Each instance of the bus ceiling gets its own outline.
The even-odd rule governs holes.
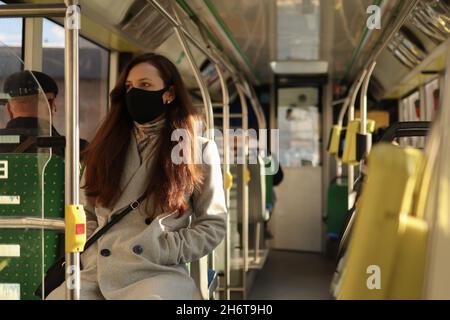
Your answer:
[[[124,52],[124,51],[138,53],[152,51],[165,51],[167,44],[174,35],[174,26],[169,19],[155,9],[155,3],[172,15],[171,5],[177,3],[183,13],[184,24],[188,26],[187,31],[194,36],[195,40],[206,46],[198,29],[194,22],[203,21],[208,21],[208,25],[201,24],[207,32],[208,41],[215,44],[222,44],[219,48],[223,51],[237,69],[243,71],[250,81],[255,84],[259,84],[259,79],[253,66],[233,38],[232,34],[227,30],[212,2],[207,5],[208,11],[202,10],[200,18],[184,0],[126,0],[120,1],[108,0],[96,1],[80,0],[81,12],[81,34],[86,37],[109,49]],[[12,1],[5,0],[4,3],[11,4],[23,3],[34,4],[42,4],[42,1],[36,0]],[[52,19],[60,24],[64,23],[62,18],[53,17]],[[64,3],[63,0],[49,2],[52,3]],[[208,31],[213,25],[215,33]],[[199,59],[205,60],[205,56],[199,55]],[[195,4],[193,1],[188,4]],[[198,10],[199,6],[194,7]]]
[[[334,83],[341,85],[342,95],[376,54],[377,64],[369,90],[376,99],[399,98],[416,87],[433,79],[443,70],[449,29],[443,24],[435,23],[436,19],[448,13],[449,8],[444,2],[439,8],[427,2],[394,0],[329,1],[321,0],[300,1],[296,0],[228,0],[155,0],[163,9],[172,12],[170,7],[174,2],[179,6],[186,29],[198,41],[204,44],[203,38],[206,34],[208,41],[224,53],[231,63],[255,85],[272,82],[274,78],[270,63],[288,61],[328,61],[327,73]],[[167,54],[171,52],[175,61],[181,60],[180,50],[174,50],[175,37],[173,26],[152,4],[153,0],[94,1],[80,0],[82,9],[81,34],[110,49],[131,52],[157,51]],[[207,59],[200,51],[193,50],[200,65]],[[376,25],[376,19],[369,23],[376,13],[379,8],[380,26]],[[21,3],[44,3],[38,0],[28,0]],[[200,34],[197,25],[203,29],[204,35]],[[61,18],[52,18],[61,23]],[[5,3],[19,3],[6,0]],[[51,3],[64,3],[60,0]]]

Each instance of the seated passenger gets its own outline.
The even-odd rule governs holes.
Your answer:
[[[36,146],[34,137],[42,135],[50,135],[49,113],[53,117],[56,110],[56,99],[58,92],[58,88],[56,83],[51,77],[44,73],[36,71],[21,71],[11,75],[5,80],[4,87],[4,92],[10,96],[6,106],[10,119],[5,128],[0,130],[0,135],[20,135],[20,144],[0,144],[0,153],[37,153]],[[35,80],[37,80],[46,96],[49,105],[42,104],[39,99],[39,87]],[[65,153],[64,147],[54,147],[53,152],[63,158]],[[87,145],[87,140],[80,139],[80,150],[84,150]],[[52,125],[51,132],[52,136],[57,137],[61,136]],[[50,109],[50,113],[48,112],[48,105]]]
[[[268,221],[264,221],[264,238],[267,239],[273,239],[273,236],[269,229],[269,221],[272,217],[277,200],[276,194],[274,188],[275,187],[280,185],[284,178],[284,174],[280,163],[278,163],[279,168],[273,176],[266,176],[266,179],[272,179],[272,188],[266,191],[271,193],[269,194],[271,195],[266,195],[266,199],[272,200],[268,203],[266,203],[266,206],[270,213]],[[278,158],[274,154],[272,157],[272,161],[276,161],[279,162]]]
[[[81,183],[80,201],[84,206],[87,217],[87,237],[91,236],[106,224],[115,215],[145,194],[145,198],[136,210],[132,211],[110,229],[81,255],[81,299],[201,299],[199,290],[190,275],[186,264],[209,254],[223,240],[226,229],[226,211],[219,155],[216,144],[212,141],[194,135],[195,110],[191,103],[183,81],[175,65],[166,58],[156,54],[145,54],[132,60],[121,74],[115,87],[111,93],[111,109],[85,153],[86,168]],[[203,162],[199,164],[194,164],[195,143],[188,143],[186,148],[182,149],[184,161],[180,163],[174,154],[180,140],[171,138],[175,129],[185,130],[192,141],[199,144]],[[49,294],[47,300],[65,299],[66,284],[64,283]]]

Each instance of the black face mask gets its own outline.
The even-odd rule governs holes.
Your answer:
[[[166,106],[163,101],[163,95],[168,89],[168,87],[164,88],[164,89],[156,91],[149,91],[141,89],[136,88],[132,88],[126,95],[126,103],[127,109],[132,119],[138,123],[143,124],[154,120],[166,112]]]

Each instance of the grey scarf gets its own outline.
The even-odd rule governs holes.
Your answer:
[[[139,153],[141,160],[146,159],[151,155],[160,137],[162,130],[165,126],[165,118],[157,120],[143,124],[141,124],[134,122],[133,132],[136,139],[137,144]]]

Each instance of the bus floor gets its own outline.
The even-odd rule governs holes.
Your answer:
[[[335,266],[334,262],[321,253],[308,253],[291,251],[271,250],[264,267],[258,274],[248,298],[250,300],[323,300],[332,299],[329,290],[334,271]]]

